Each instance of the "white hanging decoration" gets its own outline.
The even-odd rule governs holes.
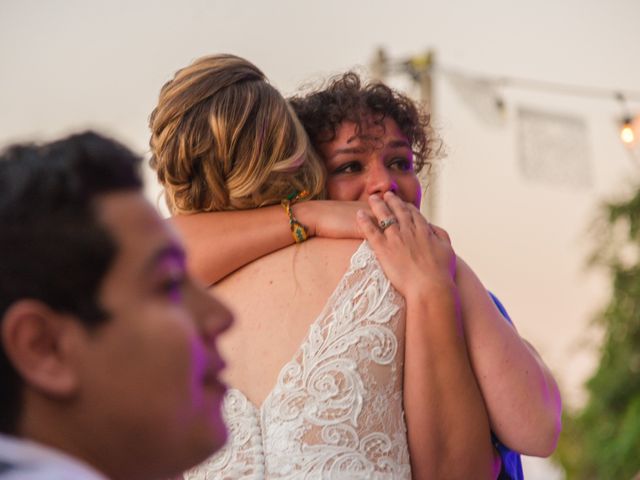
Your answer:
[[[499,126],[503,126],[506,118],[504,102],[500,93],[496,87],[496,84],[490,80],[478,77],[473,77],[453,72],[449,72],[443,71],[450,84],[456,91],[462,101],[466,104],[468,108],[474,112],[485,125]]]
[[[520,106],[517,111],[518,121],[518,154],[520,171],[525,178],[532,181],[549,184],[566,186],[578,189],[589,188],[593,183],[593,172],[588,143],[588,137],[587,126],[583,118],[570,115],[548,112]]]

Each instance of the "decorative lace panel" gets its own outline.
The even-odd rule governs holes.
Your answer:
[[[276,384],[259,409],[238,390],[230,389],[224,401],[224,415],[230,430],[230,440],[223,450],[185,475],[186,480],[254,478],[291,479],[408,479],[411,475],[402,400],[402,375],[404,352],[404,300],[389,283],[368,245],[365,241],[352,256],[350,266],[321,313],[311,326],[307,336],[292,360],[281,369]]]

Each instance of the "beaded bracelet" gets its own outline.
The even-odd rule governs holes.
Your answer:
[[[308,239],[308,229],[293,216],[292,205],[297,201],[306,198],[310,193],[306,191],[299,192],[295,191],[294,192],[282,200],[281,203],[289,219],[289,223],[293,239],[297,243],[301,243]]]

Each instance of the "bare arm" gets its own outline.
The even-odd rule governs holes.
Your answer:
[[[280,205],[249,210],[191,214],[175,216],[170,220],[182,235],[188,252],[189,268],[198,279],[207,285],[215,283],[229,274],[256,259],[292,244],[293,240],[286,215]],[[308,228],[311,236],[321,236],[331,238],[362,238],[355,221],[356,211],[364,205],[358,202],[319,201],[299,202],[293,206],[294,216]]]
[[[461,297],[464,326],[472,365],[486,404],[492,429],[504,444],[513,450],[529,455],[549,456],[555,448],[561,428],[561,400],[557,385],[551,373],[537,353],[502,316],[477,276],[462,259],[458,259],[457,282]]]
[[[387,193],[383,200],[373,196],[370,202],[378,220],[394,216],[399,222],[382,232],[369,216],[359,216],[359,222],[388,278],[406,300],[406,322],[404,384],[404,402],[413,478],[495,478],[499,467],[491,442],[489,423],[482,396],[469,360],[460,310],[460,302],[455,281],[455,256],[445,231],[434,231],[414,207],[403,202],[393,194]]]

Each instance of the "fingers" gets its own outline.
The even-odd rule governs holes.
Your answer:
[[[433,224],[430,224],[432,230],[437,237],[444,241],[445,241],[451,245],[451,240],[449,234],[443,229]]]
[[[378,230],[378,233],[382,233],[388,230],[398,233],[405,230],[409,231],[414,230],[414,227],[428,237],[434,237],[451,245],[451,241],[447,232],[442,228],[428,222],[428,221],[414,205],[404,202],[401,198],[389,191],[384,194],[383,199],[376,195],[372,195],[369,199],[369,204],[371,208],[371,212],[363,213],[362,221],[367,220],[366,225],[368,229],[374,228]],[[375,238],[384,238],[384,236],[376,235]],[[374,230],[369,230],[371,236]]]
[[[414,224],[413,211],[412,213],[411,205],[405,202],[399,197],[389,190],[383,195],[384,201],[389,207],[392,213],[398,220],[401,226],[409,226]]]
[[[388,229],[396,233],[403,230],[413,230],[414,224],[414,214],[411,209],[412,205],[408,204],[391,192],[385,192],[383,199],[376,195],[369,196],[369,202],[372,212],[378,220],[380,228],[384,231]]]
[[[383,231],[389,228],[397,228],[399,227],[398,223],[400,220],[391,210],[386,202],[376,195],[372,195],[369,199],[369,202],[373,215],[377,218],[379,227]]]
[[[380,229],[375,219],[376,218],[366,211],[362,210],[358,210],[356,217],[356,221],[366,240],[373,245],[379,244],[384,238],[384,234]]]

